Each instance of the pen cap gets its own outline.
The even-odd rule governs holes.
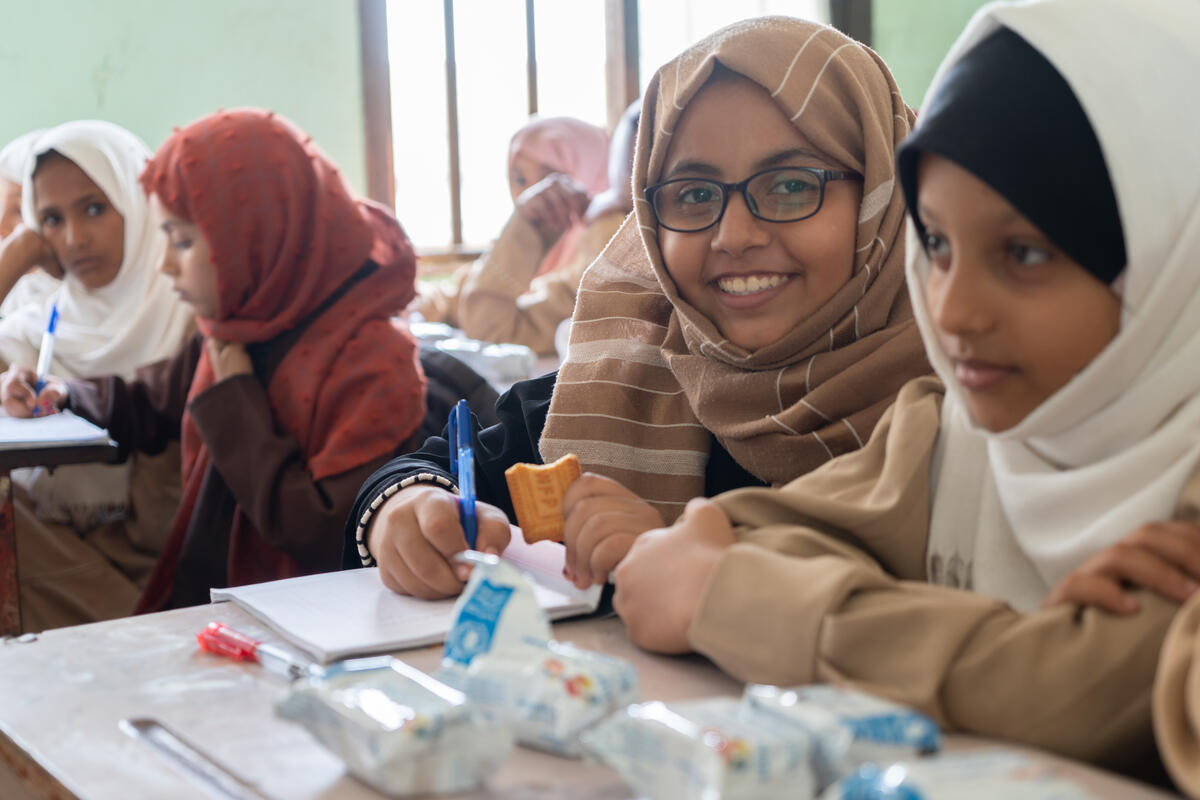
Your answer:
[[[198,645],[205,651],[243,661],[257,661],[256,650],[261,643],[219,622],[211,622],[197,636]]]

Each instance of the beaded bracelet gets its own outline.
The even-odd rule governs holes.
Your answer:
[[[418,483],[434,483],[457,494],[459,488],[445,477],[431,473],[417,473],[389,486],[374,498],[362,515],[356,530],[356,539],[358,554],[363,567],[376,566],[376,561],[367,548],[365,534],[371,519],[375,512],[384,502],[398,491]]]

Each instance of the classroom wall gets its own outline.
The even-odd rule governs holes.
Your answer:
[[[872,45],[890,67],[906,101],[914,108],[919,106],[937,67],[974,12],[988,0],[872,0]]]
[[[54,0],[52,13],[46,3],[10,1],[0,9],[0,145],[28,130],[78,118],[101,118],[126,126],[155,149],[175,127],[219,109],[250,105],[273,108],[306,129],[340,167],[356,191],[365,192],[365,150],[358,13],[356,0]]]

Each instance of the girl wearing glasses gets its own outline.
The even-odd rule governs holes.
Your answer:
[[[908,134],[913,119],[885,65],[872,52],[826,26],[780,17],[740,22],[704,40],[658,71],[644,96],[633,177],[635,212],[584,276],[574,314],[568,358],[558,373],[517,385],[497,405],[501,423],[478,433],[475,449],[479,524],[478,549],[500,551],[507,545],[512,512],[503,470],[516,462],[545,463],[574,452],[586,471],[563,498],[568,575],[579,587],[603,582],[640,534],[675,520],[690,499],[739,487],[782,484],[862,445],[904,382],[929,371],[902,281],[904,202],[894,175],[894,146]],[[367,480],[348,526],[347,560],[354,565],[378,562],[384,583],[395,590],[425,597],[454,595],[467,574],[449,560],[466,546],[458,517],[445,439],[435,437],[416,453],[396,460]]]
[[[1197,704],[1184,702],[1194,669],[1200,574],[1200,333],[1200,160],[1192,144],[1200,115],[1176,102],[1199,69],[1200,14],[1191,6],[1129,0],[1052,0],[1043,3],[989,6],[974,18],[939,72],[916,130],[899,151],[899,174],[922,246],[909,250],[908,276],[918,320],[938,376],[907,385],[866,446],[778,490],[747,489],[691,505],[674,527],[641,536],[616,572],[615,604],[636,643],[657,651],[700,651],[739,679],[772,683],[852,682],[921,709],[951,728],[1021,741],[1120,769],[1154,771],[1156,742],[1178,780],[1197,792]],[[1110,53],[1138,41],[1137,57],[1114,60]]]

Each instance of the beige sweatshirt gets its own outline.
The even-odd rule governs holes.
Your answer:
[[[540,354],[555,353],[554,337],[559,323],[572,315],[581,275],[617,231],[626,216],[620,212],[605,213],[589,224],[570,262],[544,275],[535,275],[548,248],[534,227],[519,213],[514,212],[499,237],[487,253],[458,272],[448,286],[423,293],[410,307],[432,322],[443,322],[459,328],[469,337],[490,342],[511,342],[527,346]]]
[[[915,707],[950,729],[1020,742],[1125,771],[1139,771],[1154,755],[1150,697],[1165,635],[1178,606],[1148,592],[1136,593],[1142,611],[1122,618],[1093,609],[1061,606],[1024,615],[990,597],[926,583],[925,554],[930,512],[930,460],[937,437],[943,389],[932,376],[907,383],[865,447],[777,489],[746,488],[716,498],[737,527],[739,541],[722,557],[708,584],[689,634],[691,645],[739,680],[781,684],[840,681]],[[1200,692],[1193,691],[1192,718],[1156,723],[1181,738],[1186,727],[1187,744],[1160,744],[1166,759],[1185,753],[1192,787],[1200,786]],[[1186,662],[1186,680],[1200,690],[1200,662],[1191,633],[1178,660]],[[1200,627],[1200,599],[1189,603],[1194,627]],[[1193,480],[1184,495],[1200,501],[1200,482]],[[1156,710],[1166,689],[1160,677],[1155,696]]]

